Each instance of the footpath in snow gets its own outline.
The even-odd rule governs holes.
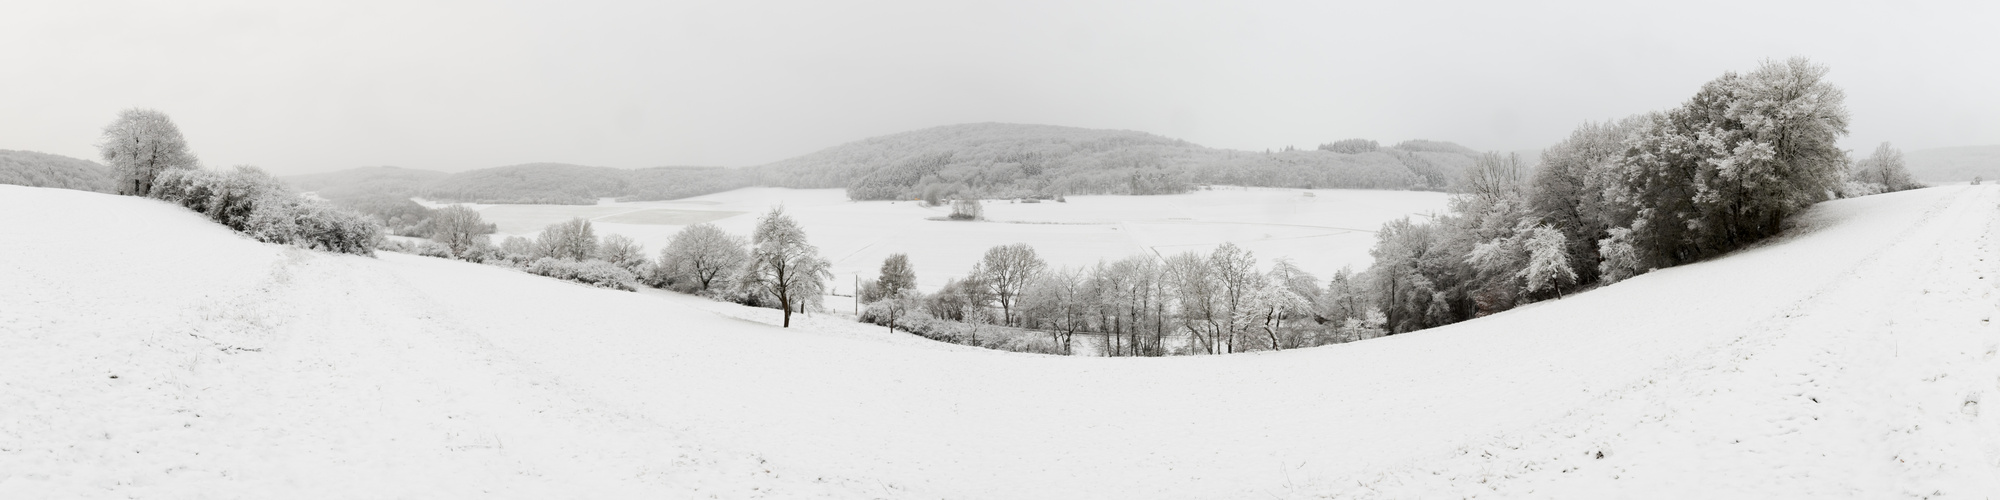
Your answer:
[[[395,254],[375,259],[321,254],[254,243],[167,204],[79,192],[0,186],[0,337],[0,497],[376,497],[391,496],[835,498],[1654,497],[1973,497],[2000,489],[2000,414],[1979,408],[2000,396],[2000,186],[1945,187],[1823,203],[1783,238],[1749,250],[1454,326],[1352,344],[1274,353],[1149,359],[1068,358],[962,349],[817,318],[785,331],[757,313],[665,294],[603,291],[491,267]]]

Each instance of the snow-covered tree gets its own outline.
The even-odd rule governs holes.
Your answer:
[[[978,199],[959,199],[952,202],[952,211],[950,218],[956,220],[979,220],[983,219],[983,207]]]
[[[643,248],[639,243],[626,236],[618,234],[610,234],[605,236],[599,244],[597,250],[596,258],[612,264],[638,275],[647,263],[647,258],[644,253]]]
[[[1600,262],[1599,274],[1604,283],[1615,283],[1639,274],[1642,268],[1636,251],[1631,241],[1632,228],[1612,228],[1607,237],[1599,242]]]
[[[1893,192],[1924,187],[1914,179],[1907,169],[1902,152],[1885,141],[1869,156],[1856,163],[1853,177],[1855,181],[1877,186],[1877,192]]]
[[[1014,302],[1034,278],[1045,270],[1047,265],[1029,245],[1023,243],[993,247],[987,251],[976,271],[980,282],[986,286],[991,296],[1001,307],[1003,324],[1012,325],[1014,320],[1012,312]]]
[[[102,141],[98,146],[101,158],[112,168],[118,194],[141,196],[149,195],[157,174],[170,169],[191,169],[199,167],[198,159],[188,150],[187,143],[179,130],[165,113],[152,109],[134,108],[122,111],[117,119],[103,129]]]
[[[754,248],[750,253],[750,259],[743,275],[743,287],[775,301],[783,311],[783,327],[789,327],[790,319],[795,307],[801,309],[825,291],[827,282],[831,279],[828,262],[819,256],[817,248],[808,243],[804,230],[779,207],[761,217],[751,238]]]
[[[574,218],[569,221],[548,226],[542,231],[537,240],[538,256],[578,261],[589,260],[597,254],[597,241],[593,226],[589,220],[581,218]]]
[[[1212,252],[1209,261],[1219,288],[1219,315],[1226,319],[1221,338],[1224,352],[1236,352],[1242,335],[1250,328],[1253,321],[1246,316],[1246,311],[1253,311],[1256,307],[1248,302],[1249,295],[1261,285],[1262,275],[1256,270],[1256,259],[1252,253],[1231,243],[1224,243]]]
[[[1536,226],[1527,232],[1523,242],[1528,256],[1526,266],[1520,272],[1528,292],[1532,293],[1551,288],[1556,289],[1559,299],[1561,296],[1560,284],[1573,281],[1578,277],[1569,264],[1566,237],[1562,232],[1546,226]]]
[[[720,287],[730,274],[741,270],[748,259],[747,242],[741,237],[727,233],[712,224],[703,223],[689,226],[676,233],[661,253],[659,264],[660,272],[668,274],[667,284],[679,290],[690,292],[704,292]]]
[[[467,257],[467,252],[478,243],[487,239],[486,235],[494,232],[494,226],[485,222],[479,212],[463,205],[452,205],[433,212],[430,221],[431,240],[440,243],[449,249],[451,255],[463,258]]]
[[[878,279],[874,283],[874,290],[871,294],[879,298],[894,298],[899,297],[915,289],[916,281],[914,270],[909,261],[907,254],[897,253],[887,257],[880,269]]]

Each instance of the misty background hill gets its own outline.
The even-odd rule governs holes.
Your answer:
[[[1905,160],[1912,175],[1922,181],[1936,183],[1951,183],[1966,182],[1981,176],[1988,182],[2000,180],[2000,145],[1988,145],[1929,149],[1905,153]]]
[[[1143,132],[1036,125],[981,123],[943,126],[860,140],[774,163],[748,167],[666,167],[623,169],[556,163],[533,163],[475,170],[453,174],[388,167],[373,167],[282,178],[296,187],[335,200],[417,196],[453,202],[559,204],[590,204],[604,198],[634,201],[676,199],[753,186],[846,189],[851,199],[866,200],[954,197],[1002,198],[1080,194],[1160,194],[1185,192],[1205,183],[1277,187],[1444,190],[1478,153],[1447,141],[1409,141],[1384,147],[1370,141],[1346,140],[1340,148],[1253,152],[1211,148]]]
[[[0,150],[0,184],[61,188],[101,192],[112,192],[113,186],[109,168],[93,161],[30,151]]]

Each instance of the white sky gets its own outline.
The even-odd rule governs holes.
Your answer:
[[[283,174],[383,165],[455,171],[541,160],[620,167],[761,164],[872,136],[955,123],[995,121],[1141,130],[1211,146],[1258,150],[1364,136],[1387,143],[1414,138],[1446,140],[1489,151],[1537,149],[1564,138],[1576,124],[1672,107],[1725,71],[1749,71],[1762,59],[1803,55],[1829,65],[1855,119],[1846,147],[1865,152],[1883,140],[1908,150],[2000,142],[2000,2],[1803,2],[1788,4],[1674,1],[1636,8],[1601,2],[1283,2],[933,1],[795,2],[209,1],[131,2],[0,0],[0,149],[26,149],[93,159],[99,131],[123,107],[152,107],[171,114],[207,165],[255,164]]]

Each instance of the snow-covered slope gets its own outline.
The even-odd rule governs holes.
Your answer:
[[[2000,490],[2000,412],[1979,410],[2000,395],[2000,186],[1936,188],[1822,204],[1784,239],[1714,261],[1661,271],[1591,292],[1445,328],[1339,346],[1276,353],[1154,359],[1065,358],[972,350],[918,341],[823,317],[787,331],[763,324],[762,314],[673,295],[598,290],[490,267],[391,254],[375,259],[312,253],[250,242],[176,208],[151,201],[69,191],[0,185],[0,382],[0,497],[728,497],[1160,498],[1493,496],[1512,497],[1974,497]]]

